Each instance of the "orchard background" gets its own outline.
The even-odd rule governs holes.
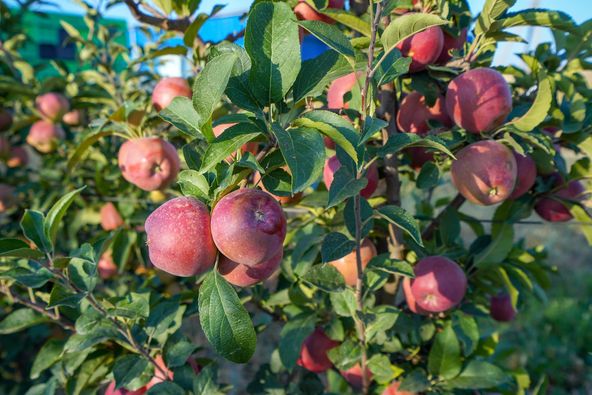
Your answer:
[[[0,394],[187,394],[243,393],[258,394],[394,394],[427,393],[581,394],[592,393],[592,276],[590,270],[592,222],[587,209],[592,149],[591,67],[592,31],[589,21],[578,24],[568,14],[548,9],[514,10],[515,0],[486,0],[482,9],[470,10],[465,0],[255,1],[236,30],[220,41],[204,39],[204,26],[216,26],[217,6],[209,13],[198,12],[200,0],[116,0],[94,3],[71,1],[86,11],[82,20],[38,11],[47,1],[0,2]],[[553,38],[518,54],[519,62],[491,62],[501,42],[525,42],[513,27],[549,27]],[[130,49],[125,24],[102,15],[111,7],[124,7],[139,24],[145,39]],[[60,43],[39,45],[39,56],[32,60],[31,43],[43,43],[43,22],[59,19]],[[183,79],[159,76],[163,62],[180,61],[187,66]]]

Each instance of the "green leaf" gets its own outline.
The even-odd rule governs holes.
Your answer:
[[[338,170],[335,173],[329,191],[329,199],[327,205],[327,209],[335,206],[347,199],[356,195],[367,186],[368,180],[364,178],[357,179],[346,166],[340,166]]]
[[[341,274],[334,266],[326,264],[313,265],[303,277],[302,275],[302,280],[326,292],[342,292],[345,288],[345,280]]]
[[[371,313],[376,318],[366,323],[366,334],[368,341],[371,341],[377,334],[382,333],[392,328],[396,322],[398,317],[401,311],[394,306],[382,305],[376,307],[372,309]]]
[[[199,172],[195,170],[184,170],[179,173],[177,182],[180,186],[181,190],[185,196],[193,196],[199,199],[209,200],[210,186],[207,179],[204,175]]]
[[[331,8],[326,8],[326,9],[319,11],[323,14],[328,16],[332,19],[347,27],[360,33],[367,37],[371,36],[370,24],[354,15],[353,13],[343,10]]]
[[[286,131],[279,124],[275,123],[272,126],[272,133],[276,138],[281,152],[290,170],[292,177],[292,192],[295,193],[302,191],[320,178],[323,170],[325,158],[325,149],[323,140],[321,136],[315,129],[305,128],[293,128]]]
[[[113,374],[116,384],[116,388],[125,388],[133,391],[137,390],[149,382],[154,373],[154,366],[146,359],[138,355],[124,355],[116,360],[113,369]]]
[[[48,322],[48,318],[28,308],[22,308],[9,313],[0,323],[0,334],[5,335],[15,333],[36,325],[43,323]]]
[[[45,255],[39,251],[31,249],[27,243],[22,240],[18,239],[7,239],[0,239],[0,257],[26,258],[35,259],[40,258]]]
[[[256,343],[256,334],[248,312],[241,303],[234,289],[223,277],[218,274],[216,269],[207,274],[199,290],[198,300],[201,325],[208,340],[216,351],[225,358],[236,363],[247,363],[255,351]]]
[[[85,152],[95,143],[104,137],[112,135],[115,131],[111,130],[106,131],[100,130],[87,135],[81,142],[77,144],[75,149],[73,153],[68,160],[67,164],[67,168],[70,173],[80,161]]]
[[[342,292],[338,292],[330,294],[331,305],[336,314],[340,316],[347,317],[352,317],[355,315],[357,307],[356,303],[356,297],[353,290],[351,288],[347,288]]]
[[[330,262],[336,260],[345,256],[349,254],[354,250],[356,245],[355,241],[351,240],[343,234],[338,232],[331,232],[325,236],[321,248],[321,256],[323,262]]]
[[[453,327],[457,336],[463,347],[463,353],[465,357],[473,353],[478,345],[479,339],[479,330],[477,322],[473,317],[460,311],[456,311],[453,316]]]
[[[512,121],[510,125],[523,132],[529,132],[531,131],[544,121],[551,107],[553,96],[553,82],[551,78],[547,76],[542,68],[539,72],[539,84],[537,94],[532,105],[524,115],[517,119]]]
[[[450,150],[446,146],[442,140],[436,136],[429,136],[424,138],[412,133],[399,133],[390,136],[386,144],[378,150],[378,155],[382,157],[386,156],[388,154],[395,154],[408,147],[419,147],[432,148],[442,152],[454,159],[456,159]]]
[[[429,189],[436,186],[438,183],[440,174],[439,169],[433,162],[429,161],[424,164],[419,174],[417,179],[416,184],[419,189]]]
[[[431,386],[430,381],[425,373],[426,372],[419,368],[416,368],[409,373],[402,381],[398,389],[399,391],[420,392],[425,391]]]
[[[44,227],[47,238],[49,239],[51,243],[54,243],[56,238],[58,228],[63,217],[70,206],[74,200],[86,186],[82,187],[66,194],[57,201],[52,207],[47,214],[47,216],[44,222]]]
[[[389,273],[397,274],[414,279],[415,275],[412,266],[408,263],[404,261],[390,258],[389,253],[385,253],[376,256],[372,258],[368,264],[367,269],[374,269]]]
[[[300,354],[302,344],[307,337],[314,331],[316,322],[316,315],[304,313],[290,319],[283,327],[280,333],[279,347],[279,355],[282,363],[286,369],[291,370],[295,367]]]
[[[237,55],[230,53],[225,53],[217,56],[209,61],[198,75],[194,82],[192,99],[194,108],[199,118],[199,127],[205,124],[211,117],[214,110],[218,105],[227,86],[234,65],[237,60]],[[206,139],[209,141],[213,140],[213,135],[206,135]]]
[[[362,226],[361,231],[361,238],[367,237],[373,228],[374,224],[374,220],[373,216],[374,212],[372,208],[366,199],[360,196],[360,214]],[[346,227],[351,236],[355,237],[356,232],[355,207],[355,199],[350,199],[346,203],[344,212],[343,214]]]
[[[249,111],[256,112],[261,112],[260,106],[251,89],[249,78],[251,67],[251,61],[245,49],[233,43],[228,43],[224,42],[217,45],[216,49],[220,51],[231,51],[236,54],[238,58],[233,69],[225,92],[234,105]]]
[[[27,209],[24,214],[20,224],[25,237],[31,241],[42,251],[48,253],[52,251],[53,247],[45,232],[45,218],[42,212]]]
[[[402,57],[400,51],[397,49],[393,49],[384,55],[383,53],[384,60],[381,59],[380,65],[378,65],[378,60],[375,61],[375,67],[378,66],[375,74],[373,78],[377,86],[379,86],[391,82],[400,76],[408,73],[410,65],[413,60],[409,57]]]
[[[62,306],[66,306],[74,308],[78,307],[80,301],[84,298],[84,294],[80,293],[75,293],[70,291],[66,289],[60,284],[56,283],[53,287],[50,294],[48,303],[47,308]]]
[[[394,205],[382,206],[376,210],[376,214],[406,232],[415,242],[421,246],[423,246],[423,244],[417,220],[402,208]]]
[[[149,302],[150,296],[150,292],[144,292],[140,293],[136,292],[130,292],[115,303],[115,306],[109,309],[109,313],[115,316],[127,318],[131,319],[144,318],[148,317],[150,312],[150,306]]]
[[[478,35],[487,32],[490,28],[491,24],[509,8],[513,6],[516,2],[516,0],[486,0],[482,10],[478,17],[475,28],[475,34]]]
[[[381,41],[385,50],[389,50],[405,39],[430,27],[442,25],[449,23],[447,21],[434,14],[417,13],[408,13],[396,19],[389,24],[381,36]]]
[[[514,229],[510,223],[506,223],[501,225],[497,234],[491,241],[489,245],[485,249],[475,256],[474,261],[474,265],[479,268],[487,266],[496,265],[504,261],[513,247]]]
[[[208,147],[202,159],[202,163],[200,173],[203,173],[213,168],[224,160],[230,155],[240,149],[241,146],[259,136],[261,132],[256,125],[249,123],[239,123],[227,129]]]
[[[160,382],[153,386],[148,390],[147,395],[186,395],[186,391],[182,387],[175,383],[170,381],[166,381],[164,382]]]
[[[253,92],[258,101],[264,105],[281,101],[293,85],[298,75],[301,65],[298,27],[295,16],[290,6],[285,3],[259,2],[252,7],[248,17],[248,21],[245,31],[245,48],[251,59],[250,81]]]
[[[164,358],[166,362],[167,367],[172,368],[178,367],[182,366],[186,364],[187,360],[196,350],[198,346],[194,344],[186,338],[182,336],[177,338],[173,337],[166,343],[164,350]]]
[[[454,331],[449,323],[436,336],[428,357],[428,370],[432,375],[439,376],[445,379],[450,379],[458,375],[461,369],[460,346]]]
[[[581,223],[580,230],[586,239],[589,245],[592,245],[592,218],[588,213],[580,204],[566,203],[569,208],[572,215],[577,222]]]
[[[65,342],[65,340],[55,339],[49,339],[38,351],[30,371],[30,379],[37,379],[42,372],[50,367],[60,360]]]
[[[357,165],[358,161],[358,155],[354,144],[357,139],[357,134],[348,133],[350,129],[344,128],[339,129],[330,124],[320,121],[315,121],[309,118],[305,117],[296,119],[293,123],[296,126],[315,129],[328,137],[344,150],[352,159]],[[337,115],[328,111],[321,110],[314,113],[324,113],[324,112],[335,115]]]
[[[508,381],[508,377],[499,367],[484,361],[474,360],[469,362],[461,374],[447,383],[447,387],[462,389],[486,389],[495,387]]]
[[[382,119],[371,117],[367,117],[364,123],[364,128],[359,140],[358,145],[362,145],[366,143],[372,136],[388,126],[390,124]]]
[[[10,278],[27,287],[34,288],[40,288],[55,276],[50,271],[36,262],[30,261],[20,266],[16,266],[4,272],[0,273],[0,278]]]
[[[348,57],[354,57],[354,50],[350,42],[340,29],[333,25],[327,24],[327,23],[315,20],[303,20],[298,22],[298,24],[311,33],[317,38],[331,48],[342,55]]]
[[[159,116],[165,121],[173,125],[174,126],[185,135],[191,138],[200,138],[204,137],[198,127],[201,123],[201,119],[200,116],[194,108],[192,100],[186,97],[180,96],[176,96],[168,106],[159,112]]]
[[[150,309],[150,314],[145,324],[147,332],[149,336],[154,336],[160,339],[164,336],[172,335],[174,333],[179,329],[182,323],[182,318],[187,306],[178,304],[180,303],[175,299],[163,301]],[[165,355],[165,360],[167,360]]]
[[[193,383],[193,390],[192,394],[197,395],[224,395],[224,392],[219,391],[217,376],[217,368],[216,364],[210,364],[201,369],[200,373],[194,378]]]
[[[374,354],[368,361],[368,367],[373,374],[373,379],[377,381],[378,383],[389,384],[399,375],[404,372],[404,370],[391,364],[390,360],[388,356],[383,354]]]
[[[68,265],[68,275],[73,284],[83,291],[92,292],[96,285],[97,281],[97,264],[86,259],[76,258],[72,258]]]
[[[494,32],[508,28],[522,26],[535,26],[548,27],[554,30],[565,31],[577,35],[581,35],[577,25],[571,16],[563,12],[554,10],[530,9],[508,14],[503,18],[492,23],[489,30]]]

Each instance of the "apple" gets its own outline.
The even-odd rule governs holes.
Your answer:
[[[425,98],[421,93],[414,91],[405,96],[401,102],[399,110],[397,114],[397,125],[400,130],[407,133],[413,133],[425,136],[430,129],[428,121],[436,121],[446,127],[450,127],[454,125],[445,111],[445,100],[443,96],[439,96],[433,106],[429,107],[426,103]]]
[[[351,91],[357,83],[357,73],[351,73],[344,76],[338,78],[333,81],[330,85],[327,92],[327,105],[329,109],[339,110],[348,108],[349,104],[344,102],[344,95]]]
[[[70,104],[67,98],[63,95],[59,93],[50,92],[37,97],[35,102],[38,112],[45,118],[51,121],[56,122],[61,121],[63,116],[70,110]]]
[[[530,156],[526,155],[524,156],[514,151],[514,155],[517,166],[517,178],[515,187],[512,193],[509,197],[511,199],[516,199],[527,193],[535,184],[537,173],[536,163]]]
[[[490,314],[493,319],[497,321],[503,322],[507,322],[512,321],[515,317],[517,313],[512,304],[511,297],[506,293],[498,293],[500,294],[491,297],[490,302]]]
[[[145,386],[147,390],[160,383],[169,380],[173,380],[174,376],[173,372],[167,368],[163,359],[161,355],[157,355],[155,358],[156,363],[161,369],[165,371],[166,375],[159,369],[155,368],[153,377]]]
[[[67,125],[72,126],[79,126],[82,124],[83,116],[82,110],[78,109],[75,109],[68,112],[63,116],[62,121],[64,123]]]
[[[492,205],[506,200],[512,193],[516,184],[517,174],[517,167],[516,160],[512,151],[501,143],[491,140],[485,140],[468,145],[456,153],[456,160],[452,162],[451,170],[452,182],[461,194],[468,200],[475,204],[482,205]]]
[[[155,137],[145,137],[126,141],[119,149],[118,158],[119,167],[124,178],[131,183],[146,191],[150,191],[163,189],[175,180],[180,169],[180,160],[177,151],[173,145],[162,139]]]
[[[100,219],[101,227],[106,231],[111,231],[116,229],[122,226],[124,222],[121,216],[113,203],[109,202],[101,206],[100,213]]]
[[[24,148],[20,146],[16,146],[11,148],[9,156],[6,163],[9,168],[14,168],[22,166],[26,166],[28,163],[28,153]]]
[[[12,113],[7,110],[3,108],[0,108],[0,132],[6,131],[9,130],[13,123],[13,118]]]
[[[423,147],[409,147],[404,150],[409,157],[410,161],[410,166],[415,170],[421,169],[423,165],[427,162],[434,160],[434,153]]]
[[[190,197],[178,197],[163,204],[150,214],[145,222],[145,229],[147,236],[147,242],[150,261],[159,269],[173,275],[185,277],[196,275],[204,272],[213,266],[216,259],[217,251],[211,236],[210,215],[207,207],[202,202]]]
[[[333,19],[327,16],[320,13],[307,3],[306,0],[299,0],[299,2],[294,8],[294,12],[299,20],[313,20],[320,21],[331,24],[336,23]],[[345,1],[343,0],[329,0],[327,8],[343,9]]]
[[[461,50],[467,40],[467,28],[463,28],[458,36],[453,36],[448,33],[444,31],[444,39],[442,52],[436,61],[436,64],[445,64],[452,59],[451,50]]]
[[[179,96],[191,99],[192,95],[192,90],[188,83],[184,78],[178,77],[168,77],[160,80],[155,87],[152,94],[152,104],[157,111],[160,111],[170,105],[174,98]]]
[[[408,307],[410,311],[416,314],[425,315],[431,314],[417,305],[415,298],[411,289],[411,278],[405,277],[402,284],[403,286],[403,291]]]
[[[10,185],[6,184],[0,183],[0,213],[2,213],[13,207],[16,202],[15,188]]]
[[[361,190],[360,194],[365,198],[370,198],[375,191],[378,185],[379,176],[377,167],[375,161],[369,167],[366,172],[365,176],[368,180],[367,184],[365,188]],[[341,166],[338,158],[336,155],[329,158],[325,163],[323,174],[323,179],[326,186],[328,190],[329,190],[334,178],[334,175]]]
[[[260,190],[243,188],[235,191],[223,197],[214,208],[212,214],[211,229],[214,242],[221,253],[232,261],[249,266],[254,266],[270,260],[283,248],[283,244],[286,234],[286,219],[281,207],[271,194]]]
[[[218,270],[223,277],[231,284],[241,287],[247,287],[260,282],[270,277],[280,266],[283,256],[283,251],[281,248],[276,255],[267,261],[258,264],[253,266],[249,266],[237,263],[222,255],[220,256],[218,264]]]
[[[418,72],[426,69],[428,65],[435,63],[442,51],[444,43],[444,35],[441,28],[437,26],[432,26],[401,41],[396,47],[404,57],[411,57],[412,61],[409,67],[409,72],[412,73]]]
[[[304,341],[301,347],[300,356],[297,362],[298,365],[310,371],[317,373],[321,373],[330,369],[333,365],[327,354],[330,349],[337,347],[340,343],[331,339],[324,333],[322,329],[317,327]]]
[[[355,286],[357,281],[357,265],[356,250],[339,259],[329,262],[329,264],[335,267],[343,276],[347,285],[351,286]],[[377,251],[373,242],[370,239],[366,239],[362,242],[360,250],[362,267],[365,268],[370,260],[377,255]]]
[[[399,391],[399,388],[401,384],[401,382],[397,381],[393,381],[382,393],[382,395],[416,395],[416,393],[415,392],[403,391]]]
[[[97,269],[100,277],[103,279],[107,279],[111,278],[116,275],[118,271],[118,267],[114,262],[112,258],[112,254],[109,252],[104,252],[101,256],[97,265]]]
[[[414,300],[415,305],[418,310],[433,313],[448,311],[460,303],[465,296],[467,285],[467,279],[465,274],[458,264],[448,258],[441,256],[429,256],[431,257],[422,258],[414,267],[415,278],[409,280],[410,293]]]
[[[362,369],[359,363],[344,371],[339,371],[344,378],[350,385],[350,386],[356,390],[361,390],[363,386]],[[372,372],[366,367],[366,376],[369,382],[372,378]]]
[[[65,139],[65,133],[61,125],[52,123],[45,120],[39,120],[32,125],[26,139],[27,143],[32,146],[38,151],[42,153],[50,153],[56,149],[59,141]]]
[[[562,176],[558,173],[555,173],[550,176],[553,181],[553,186],[556,188],[562,186],[559,190],[547,196],[543,197],[537,201],[534,207],[535,210],[538,215],[545,220],[551,222],[566,222],[572,219],[573,217],[568,207],[563,204],[562,200],[580,201],[584,199],[585,188],[579,181],[575,180],[571,181],[566,184]]]
[[[449,83],[446,95],[446,109],[448,114],[458,126],[476,134],[493,130],[504,123],[512,109],[512,95],[509,84],[505,80],[501,73],[491,68],[477,68],[466,72],[456,77]]]

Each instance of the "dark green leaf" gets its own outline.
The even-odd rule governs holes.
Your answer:
[[[52,245],[45,232],[45,218],[42,212],[31,210],[26,210],[20,225],[25,237],[34,243],[41,251],[49,253],[53,249]]]
[[[360,196],[360,215],[362,224],[361,233],[361,238],[366,238],[373,228],[374,222],[373,216],[374,212],[372,208],[366,199]],[[346,227],[351,236],[355,237],[356,230],[355,219],[355,214],[354,210],[355,206],[355,199],[349,198],[346,204],[344,212],[344,219]]]
[[[256,125],[249,123],[238,123],[224,131],[207,149],[203,157],[200,172],[203,173],[211,169],[224,160],[231,154],[240,149],[241,146],[259,136],[261,132]]]
[[[27,243],[22,240],[18,239],[0,239],[0,257],[4,257],[25,258],[35,259],[40,258],[45,255],[39,251],[31,249]]]
[[[448,155],[453,159],[456,159],[450,150],[446,146],[443,141],[436,136],[430,136],[423,138],[416,134],[408,133],[397,133],[397,134],[390,136],[386,144],[378,151],[378,155],[382,157],[386,156],[388,154],[395,154],[408,147],[419,147],[432,148],[442,152]]]
[[[453,314],[453,327],[460,342],[461,342],[463,349],[463,353],[465,357],[473,353],[476,348],[479,341],[479,329],[476,320],[471,316],[458,311]]]
[[[137,390],[149,382],[154,373],[154,366],[146,359],[138,355],[124,355],[116,360],[113,369],[113,374],[116,384],[116,388],[122,388],[124,387],[129,390]]]
[[[483,389],[492,388],[502,384],[508,381],[508,377],[500,368],[485,361],[473,360],[475,361],[470,361],[461,374],[447,383],[447,386],[451,388],[466,389]]]
[[[423,165],[416,182],[417,187],[421,189],[429,189],[434,187],[438,184],[440,172],[439,174],[439,169],[433,162],[429,161]]]
[[[321,290],[327,292],[340,292],[344,290],[345,286],[345,282],[343,277],[339,271],[334,266],[326,264],[312,266],[306,274],[302,278],[302,280],[315,286]]]
[[[186,97],[179,96],[174,98],[170,104],[167,107],[160,111],[159,116],[165,121],[171,124],[181,131],[182,133],[190,138],[200,138],[204,137],[198,127],[201,125],[201,118],[195,109],[194,109],[192,100]]]
[[[64,340],[54,339],[49,339],[38,351],[30,371],[30,375],[31,379],[36,379],[39,377],[40,373],[47,369],[61,359],[61,356],[65,342]]]
[[[394,225],[398,227],[408,234],[415,242],[421,246],[423,246],[421,235],[417,221],[406,211],[402,208],[394,205],[380,207],[376,211],[377,215],[385,219]]]
[[[554,30],[566,31],[567,32],[578,35],[580,34],[578,27],[571,16],[563,12],[554,10],[531,9],[527,9],[517,12],[508,14],[503,18],[496,21],[491,24],[490,31],[496,31],[508,28],[522,26],[537,26],[548,27]]]
[[[84,291],[91,292],[95,288],[97,281],[97,264],[86,259],[76,258],[72,258],[68,265],[68,275],[73,284],[80,289]]]
[[[168,381],[158,383],[149,389],[147,393],[149,395],[185,395],[186,391],[178,385],[174,383],[169,381]]]
[[[131,319],[144,318],[148,317],[150,312],[150,304],[149,306],[150,293],[146,292],[140,293],[134,292],[130,292],[117,301],[114,307],[109,309],[110,314]]]
[[[389,24],[381,36],[381,41],[385,49],[388,50],[395,46],[406,38],[433,26],[443,25],[448,22],[438,16],[433,14],[417,13],[408,13],[396,19]]]
[[[321,41],[337,52],[347,57],[354,57],[354,50],[346,36],[342,32],[340,29],[333,25],[328,24],[324,22],[315,20],[303,20],[298,22],[298,24],[311,33]]]
[[[341,166],[335,173],[329,191],[329,198],[327,206],[328,208],[333,207],[344,201],[346,199],[354,196],[358,194],[366,187],[368,182],[367,178],[356,179],[356,176],[345,166]]]
[[[400,391],[419,392],[426,391],[430,386],[430,382],[425,372],[421,368],[416,368],[409,373],[402,381],[398,389]]]
[[[367,117],[364,124],[363,132],[359,140],[358,145],[363,145],[375,134],[388,126],[388,122],[385,121],[379,118]]]
[[[358,161],[358,155],[354,144],[357,139],[357,134],[348,133],[344,134],[344,131],[349,131],[349,129],[343,128],[338,129],[330,124],[318,121],[315,121],[309,118],[303,117],[305,118],[300,118],[294,121],[294,125],[303,127],[316,129],[323,134],[328,137],[344,150],[352,159],[356,164]],[[320,110],[314,112],[318,115],[324,112],[335,115],[337,114],[326,111]]]
[[[16,310],[6,316],[0,323],[0,334],[5,335],[15,333],[28,328],[49,321],[46,317],[28,308],[22,308],[17,310]]]
[[[331,232],[325,236],[323,243],[321,247],[321,256],[323,262],[330,262],[336,260],[345,256],[351,253],[355,248],[355,241],[349,239],[348,237],[341,233],[335,232]]]
[[[82,299],[84,298],[84,294],[80,293],[75,293],[66,289],[62,285],[55,283],[50,294],[49,301],[47,307],[48,308],[60,306],[77,307]]]
[[[289,320],[283,327],[280,333],[279,350],[279,354],[282,364],[289,370],[293,369],[296,365],[297,360],[300,356],[301,346],[305,339],[314,331],[316,322],[316,316],[313,314],[301,314]]]
[[[415,276],[413,269],[411,265],[404,261],[390,258],[389,254],[385,253],[376,256],[372,258],[368,264],[367,269],[375,269],[383,271],[388,273],[399,274],[410,278],[414,278]]]
[[[439,376],[445,379],[450,379],[458,375],[461,369],[460,346],[454,331],[449,323],[435,336],[435,340],[431,348],[428,359],[428,369],[430,373],[435,376]]]
[[[172,337],[166,344],[164,350],[164,359],[168,368],[173,368],[185,365],[188,359],[195,351],[198,347],[183,336],[179,336],[178,338]]]

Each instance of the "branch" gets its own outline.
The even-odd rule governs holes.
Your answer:
[[[169,31],[175,31],[184,33],[191,24],[191,20],[187,17],[179,19],[172,19],[154,16],[145,13],[140,10],[140,4],[135,2],[134,0],[124,0],[132,15],[137,21]]]
[[[448,208],[453,208],[458,210],[466,200],[459,192],[455,197],[446,207],[445,209],[441,211],[439,215],[434,219],[432,221],[428,226],[422,233],[422,237],[424,240],[428,240],[432,238],[434,234],[434,232],[437,228],[442,217]]]

